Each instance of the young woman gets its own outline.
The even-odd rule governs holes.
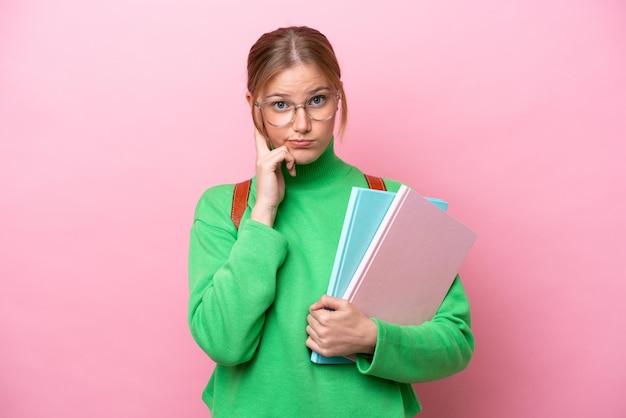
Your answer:
[[[335,123],[340,114],[339,134],[346,124],[347,106],[339,66],[331,45],[322,33],[307,27],[287,27],[263,35],[251,48],[248,59],[248,91],[246,95],[254,119],[257,164],[245,212],[238,229],[232,218],[234,184],[219,185],[206,190],[197,206],[191,234],[189,269],[190,292],[189,319],[192,336],[217,365],[202,396],[214,417],[411,417],[421,409],[410,383],[440,379],[464,369],[472,356],[474,341],[470,326],[469,304],[458,276],[433,320],[418,326],[401,326],[368,317],[348,301],[325,295],[352,186],[368,187],[363,172],[339,159],[333,150]],[[325,356],[352,356],[356,363],[343,365],[318,365],[310,361],[311,349]],[[385,178],[386,189],[396,191],[401,183]]]

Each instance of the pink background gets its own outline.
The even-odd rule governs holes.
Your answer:
[[[195,204],[202,191],[213,184],[243,180],[254,173],[252,128],[244,98],[246,52],[261,33],[287,24],[306,24],[324,31],[334,44],[342,65],[350,110],[350,125],[337,153],[368,172],[407,181],[421,193],[450,201],[450,212],[480,235],[462,273],[473,308],[477,348],[469,369],[453,378],[417,386],[425,409],[421,417],[626,417],[626,325],[624,320],[626,204],[625,160],[626,120],[626,7],[622,0],[523,0],[342,2],[147,0],[78,1],[4,0],[0,2],[0,390],[0,416],[9,418],[54,417],[209,417],[199,397],[213,364],[191,340],[186,321],[188,235]]]

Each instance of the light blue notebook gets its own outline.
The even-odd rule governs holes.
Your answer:
[[[382,191],[365,188],[353,187],[347,209],[327,292],[331,296],[339,297],[343,296],[367,249],[395,196],[395,192]],[[312,351],[311,361],[320,364],[352,364],[352,361],[342,356],[338,357],[325,357]],[[440,199],[426,198],[445,212],[448,203]]]

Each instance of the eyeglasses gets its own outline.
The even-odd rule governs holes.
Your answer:
[[[256,102],[255,106],[260,109],[266,121],[274,127],[281,128],[289,125],[294,121],[298,108],[303,108],[307,116],[311,119],[317,121],[325,121],[329,120],[334,116],[338,109],[337,103],[340,96],[340,91],[337,91],[336,95],[330,97],[324,94],[318,94],[308,99],[303,103],[297,105],[291,101],[285,100],[273,100],[261,103]]]

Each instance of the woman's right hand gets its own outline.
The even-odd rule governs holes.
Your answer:
[[[269,141],[255,128],[254,135],[255,139],[257,159],[256,160],[256,200],[252,210],[250,219],[263,223],[273,228],[273,226],[278,206],[282,202],[285,192],[285,184],[281,168],[284,161],[288,171],[291,176],[296,176],[295,165],[295,159],[288,149],[285,145],[279,147],[271,150],[269,146]]]

